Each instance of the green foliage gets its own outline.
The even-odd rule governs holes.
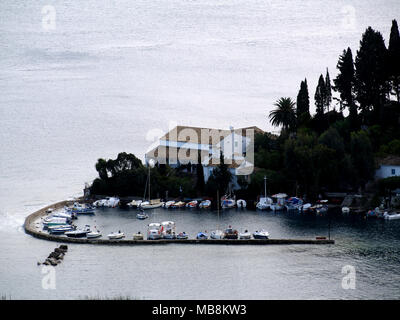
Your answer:
[[[307,83],[307,79],[305,79],[305,80],[301,82],[300,89],[297,98],[297,106],[296,110],[297,124],[298,127],[305,125],[306,125],[309,120],[311,116],[309,111],[310,105],[308,87]]]
[[[388,69],[389,73],[390,87],[392,91],[396,96],[399,103],[400,101],[400,36],[397,21],[393,19],[391,30],[389,43],[388,50],[388,59],[389,67]]]
[[[221,150],[220,157],[220,162],[218,166],[212,171],[212,173],[209,178],[206,185],[206,189],[208,194],[211,195],[215,194],[218,190],[222,193],[227,192],[228,190],[229,185],[232,179],[232,175],[228,167],[224,162],[224,156]]]
[[[364,116],[370,112],[374,113],[374,117],[380,117],[380,111],[385,101],[388,90],[387,71],[387,51],[383,37],[380,33],[368,27],[362,37],[355,61],[356,72],[355,73],[355,88],[356,98],[360,105],[360,109]]]
[[[149,170],[143,165],[141,161],[132,154],[120,153],[115,160],[112,159],[106,160],[100,158],[96,164],[96,169],[100,176],[94,180],[91,187],[91,193],[103,195],[134,196],[143,197]],[[178,175],[177,171],[166,165],[160,165],[151,169],[151,198],[164,196],[167,190],[170,196],[180,196],[180,187],[183,191],[182,196],[191,196],[195,193],[194,188],[193,180],[191,176],[187,175],[182,176]]]
[[[351,141],[350,143],[352,163],[356,174],[356,179],[355,184],[359,186],[363,186],[369,180],[373,177],[374,173],[374,167],[373,152],[371,143],[367,133],[364,131],[357,132],[351,132]]]
[[[323,115],[324,114],[327,97],[325,81],[323,75],[321,74],[319,78],[318,84],[316,90],[314,97],[316,108],[316,112],[319,117]]]
[[[294,129],[296,124],[296,119],[295,102],[293,102],[291,98],[287,97],[286,98],[282,97],[274,104],[277,108],[270,112],[269,117],[273,126],[282,126],[285,131],[289,130],[290,131]]]

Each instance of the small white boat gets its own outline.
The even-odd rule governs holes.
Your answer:
[[[176,239],[176,230],[175,223],[171,221],[165,221],[161,223],[161,234],[163,239]]]
[[[143,210],[143,208],[138,214],[137,212],[136,218],[142,220],[147,219],[149,217]]]
[[[283,193],[280,193],[273,195],[272,198],[276,198],[276,203],[271,204],[270,207],[272,211],[280,211],[285,209],[285,199],[287,196],[287,194]]]
[[[383,218],[386,220],[395,220],[400,219],[400,213],[396,213],[392,212],[388,213],[389,212],[385,212],[383,215]]]
[[[175,203],[175,201],[167,201],[166,203],[165,201],[164,208],[166,208],[167,209],[172,207]]]
[[[140,204],[144,201],[140,200],[133,200],[126,205],[131,208],[136,208],[140,206]]]
[[[267,231],[263,230],[259,231],[255,231],[253,234],[254,239],[269,239],[269,233]]]
[[[288,212],[289,211],[301,211],[301,210],[303,206],[303,200],[299,198],[295,197],[290,197],[286,202],[285,206]]]
[[[185,202],[181,201],[177,201],[179,202],[175,202],[172,206],[171,204],[171,208],[184,208],[185,206]]]
[[[180,232],[176,237],[176,239],[184,240],[188,239],[188,234],[185,232]]]
[[[244,230],[246,231],[239,233],[239,239],[246,240],[251,239],[251,234],[248,230]]]
[[[199,208],[204,209],[210,208],[211,206],[211,201],[209,200],[205,200],[201,202],[200,201]]]
[[[120,231],[119,231],[115,233],[113,232],[112,232],[108,235],[107,236],[110,240],[113,239],[121,239],[125,237],[124,233]]]
[[[210,237],[211,239],[215,239],[219,240],[224,238],[224,232],[221,230],[215,230],[210,233]]]
[[[197,240],[207,240],[208,238],[208,234],[205,232],[199,232],[196,237]]]
[[[149,240],[157,240],[162,238],[161,231],[161,224],[159,223],[151,223],[148,225],[147,238]]]
[[[96,231],[90,231],[90,232],[86,234],[86,237],[89,239],[98,238],[102,236],[102,235],[99,230],[96,229]]]
[[[342,207],[342,213],[345,214],[349,214],[350,212],[350,208],[348,207]]]
[[[224,209],[229,209],[235,207],[235,200],[230,198],[227,198],[225,195],[221,200],[221,207]]]
[[[301,209],[301,212],[305,212],[303,213],[310,211],[310,209],[312,206],[312,204],[311,203],[307,203],[303,205]]]
[[[120,202],[120,199],[116,197],[106,197],[105,199],[101,199],[94,202],[93,203],[92,205],[96,207],[109,207],[114,208],[118,206]]]
[[[156,200],[151,200],[148,202],[142,202],[138,207],[145,210],[150,209],[158,208],[162,206],[163,204],[164,203],[159,200],[161,199],[154,199]]]
[[[186,205],[187,208],[197,208],[198,202],[197,200],[193,200],[193,201],[188,202]]]
[[[60,217],[47,217],[42,220],[42,222],[44,227],[64,225],[68,225],[70,224],[70,220],[66,218]]]
[[[267,197],[260,197],[260,199],[258,203],[256,204],[256,208],[260,210],[266,210],[270,209],[270,207],[273,202],[271,198]]]
[[[241,199],[240,199],[236,201],[236,204],[237,208],[246,208],[247,204],[245,200]]]
[[[140,231],[137,233],[133,234],[133,240],[143,240],[143,238],[144,238],[142,233]]]

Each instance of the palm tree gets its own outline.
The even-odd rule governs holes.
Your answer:
[[[269,117],[273,126],[282,126],[284,130],[293,128],[296,122],[296,117],[295,102],[289,97],[282,97],[273,104],[278,107],[270,112]]]

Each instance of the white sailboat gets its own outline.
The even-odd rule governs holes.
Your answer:
[[[161,199],[155,199],[151,200],[151,176],[150,178],[151,173],[150,169],[154,167],[154,160],[152,159],[150,159],[148,165],[148,189],[149,197],[148,201],[144,201],[139,204],[138,207],[139,208],[146,210],[147,209],[152,209],[161,207],[164,204],[159,200]],[[147,188],[145,188],[145,190],[144,199],[146,196],[146,192]]]
[[[264,197],[260,197],[259,201],[256,205],[256,208],[260,210],[266,210],[270,209],[273,202],[271,198],[269,197],[267,197],[266,186],[266,181],[267,179],[265,175],[264,178]]]

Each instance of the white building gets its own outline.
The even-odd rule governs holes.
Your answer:
[[[178,126],[160,138],[158,145],[146,153],[145,158],[146,164],[151,159],[161,164],[168,164],[172,167],[177,167],[187,164],[197,164],[200,158],[203,167],[205,183],[219,163],[221,150],[223,152],[224,158],[224,163],[227,164],[233,176],[232,185],[234,189],[238,188],[237,180],[237,176],[241,175],[248,179],[254,168],[254,133],[263,133],[263,131],[256,127],[250,127],[237,129],[231,128],[227,130],[182,126]]]
[[[378,161],[379,168],[376,170],[375,175],[376,179],[380,179],[397,176],[400,176],[400,157],[393,156],[389,156],[385,158]]]

